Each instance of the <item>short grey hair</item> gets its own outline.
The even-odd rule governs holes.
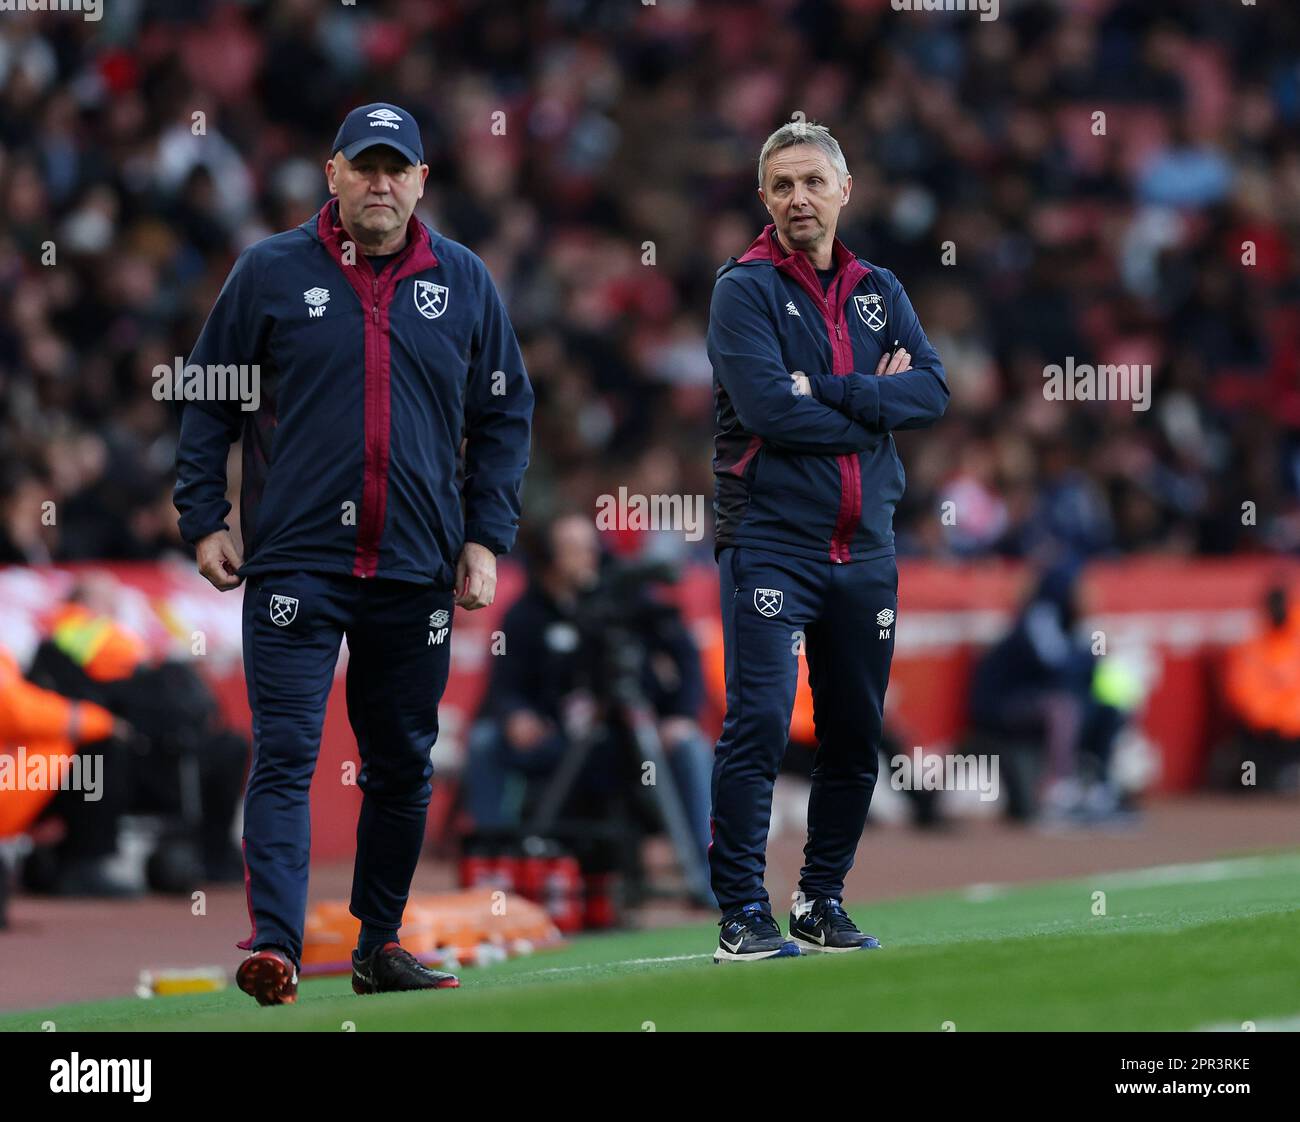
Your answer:
[[[758,161],[758,180],[760,189],[765,186],[765,176],[768,162],[773,153],[787,148],[807,144],[821,149],[827,157],[838,177],[841,187],[845,184],[848,174],[846,162],[840,146],[827,127],[823,125],[805,122],[801,120],[787,123],[771,134],[764,143]]]

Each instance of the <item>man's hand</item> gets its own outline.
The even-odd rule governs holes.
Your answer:
[[[901,348],[893,354],[892,361],[889,351],[882,354],[876,370],[877,375],[884,376],[907,371],[911,369],[909,352]]]
[[[911,369],[909,352],[901,348],[891,355],[888,351],[882,354],[875,373],[880,376],[885,376],[906,371]],[[812,396],[811,385],[808,377],[802,370],[790,373],[792,384],[791,393],[796,396]]]
[[[496,557],[489,548],[473,542],[466,542],[457,563],[455,604],[472,611],[489,605],[494,601],[497,580]]]
[[[196,546],[196,557],[198,570],[217,590],[226,591],[239,587],[243,579],[234,573],[244,563],[228,531],[223,529],[200,539]]]

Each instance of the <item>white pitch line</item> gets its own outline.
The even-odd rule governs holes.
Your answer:
[[[1283,859],[1257,857],[1162,866],[1098,875],[1095,879],[1114,885],[1137,887],[1167,884],[1198,883],[1244,878],[1275,875],[1288,869],[1300,870],[1300,858],[1287,854]]]
[[[532,976],[548,974],[575,972],[584,972],[611,967],[654,964],[687,961],[712,957],[711,952],[686,955],[644,958],[598,963],[593,963],[564,967],[555,967],[521,973],[515,976]]]
[[[1273,875],[1293,869],[1300,873],[1300,857],[1287,854],[1274,858],[1255,857],[1149,867],[1141,869],[1099,873],[1070,878],[1075,883],[1087,883],[1106,888],[1141,887],[1208,882]],[[1009,883],[977,883],[963,889],[963,897],[970,902],[985,902],[1030,885]]]
[[[1288,1017],[1268,1019],[1260,1019],[1247,1022],[1222,1022],[1201,1026],[1194,1030],[1200,1032],[1237,1032],[1250,1031],[1243,1028],[1243,1024],[1249,1023],[1254,1025],[1254,1031],[1293,1032],[1300,1032],[1300,1014]]]

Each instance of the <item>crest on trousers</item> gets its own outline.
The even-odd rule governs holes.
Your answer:
[[[756,588],[754,594],[754,604],[759,613],[766,617],[773,617],[780,612],[783,601],[783,594],[781,590],[766,588]]]
[[[290,597],[276,594],[271,597],[269,608],[270,617],[273,623],[281,627],[288,626],[296,617],[299,602],[297,598]]]
[[[416,308],[425,318],[432,319],[437,318],[443,314],[447,308],[449,292],[448,287],[417,279],[414,285],[413,296]]]
[[[855,306],[860,318],[872,331],[879,331],[885,327],[887,318],[882,295],[873,293],[854,297]]]

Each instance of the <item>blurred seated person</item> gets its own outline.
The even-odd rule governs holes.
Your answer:
[[[107,790],[104,806],[93,812],[101,819],[129,814],[158,814],[178,819],[202,866],[194,872],[205,882],[234,883],[243,879],[243,860],[231,834],[251,751],[247,739],[219,726],[217,700],[189,659],[150,659],[144,640],[120,624],[110,613],[117,586],[111,579],[92,575],[84,578],[46,620],[47,637],[36,651],[28,677],[37,684],[70,697],[93,702],[130,724],[137,735],[116,761],[117,780]],[[79,802],[63,802],[54,807],[71,829],[89,811]],[[29,879],[28,888],[40,890],[39,877]]]
[[[110,790],[120,783],[122,772],[113,765],[120,757],[121,743],[131,735],[130,727],[101,706],[89,702],[73,700],[27,682],[12,654],[0,647],[0,840],[31,832],[37,820],[55,804],[68,811],[66,829],[55,847],[58,868],[51,889],[55,894],[98,897],[132,895],[132,889],[114,877],[106,865],[117,849],[117,810]],[[0,868],[0,900],[7,893],[9,870]]]
[[[618,676],[629,658],[640,666],[633,687],[651,710],[667,762],[701,857],[708,849],[712,747],[695,720],[704,691],[697,649],[677,610],[656,600],[642,582],[619,580],[608,566],[604,575],[594,520],[581,514],[566,513],[525,536],[529,574],[528,587],[504,617],[505,652],[492,659],[490,679],[470,740],[465,775],[466,806],[478,831],[508,829],[525,823],[540,794],[578,736],[590,735],[593,745],[563,811],[569,817],[602,817],[612,797],[641,786],[641,762],[626,728],[620,726],[614,697],[623,697],[629,684]]]
[[[1131,809],[1109,775],[1113,746],[1128,717],[1125,708],[1106,699],[1116,692],[1113,683],[1097,689],[1096,671],[1099,664],[1088,643],[1074,635],[1080,615],[1077,562],[1067,559],[1045,569],[1009,633],[982,655],[972,677],[967,709],[974,734],[990,750],[1004,753],[1000,767],[1001,781],[1008,785],[1008,813],[1019,820],[1035,816],[1040,806],[1020,748],[1034,752],[1043,773],[1041,812],[1048,819],[1102,820],[1127,814]]]
[[[1231,786],[1244,786],[1242,764],[1254,762],[1256,785],[1267,790],[1296,790],[1300,772],[1300,612],[1292,605],[1285,585],[1277,584],[1267,590],[1263,603],[1263,623],[1255,635],[1227,652],[1225,694],[1236,729],[1235,743],[1236,757],[1232,762]]]

